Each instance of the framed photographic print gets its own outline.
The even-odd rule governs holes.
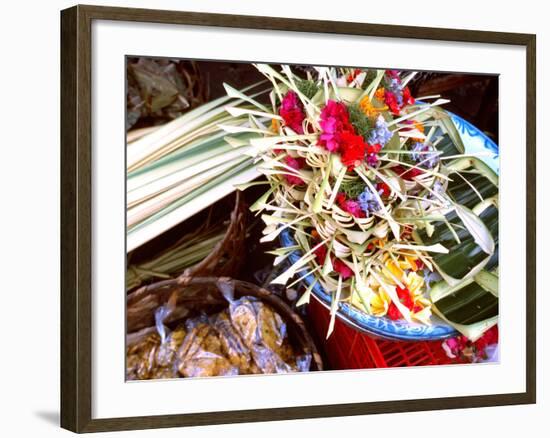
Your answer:
[[[61,426],[77,432],[137,429],[535,403],[535,216],[535,35],[88,6],[76,6],[61,12],[62,196]]]

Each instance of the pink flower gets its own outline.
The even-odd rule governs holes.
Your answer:
[[[349,121],[349,115],[346,107],[343,103],[337,102],[333,100],[329,100],[323,109],[320,116],[320,125],[323,132],[322,133],[319,138],[319,144],[323,146],[331,152],[335,152],[339,151],[343,141],[342,134],[347,133],[354,133],[353,127]]]
[[[298,170],[302,169],[305,165],[305,159],[300,157],[295,158],[289,155],[285,156],[285,163],[293,169]],[[292,174],[284,174],[285,178],[289,184],[294,185],[300,185],[305,182],[299,177]]]
[[[360,206],[360,205],[357,201],[353,200],[347,200],[345,203],[345,211],[346,211],[356,217],[360,217],[364,216],[364,213]]]
[[[284,97],[279,111],[280,116],[283,118],[285,125],[289,127],[298,134],[302,134],[304,133],[302,124],[305,117],[303,106],[296,93],[292,91],[288,91]]]
[[[339,207],[343,210],[355,217],[364,218],[366,213],[362,210],[358,201],[353,199],[346,199],[346,195],[341,192],[336,195],[336,201]]]

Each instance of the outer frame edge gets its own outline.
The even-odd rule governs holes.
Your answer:
[[[536,403],[536,323],[535,319],[536,279],[528,279],[527,310],[533,312],[527,322],[527,377],[525,393],[348,404],[156,416],[91,419],[91,138],[91,23],[93,19],[133,21],[326,33],[519,45],[527,47],[527,148],[528,184],[533,187],[528,196],[528,204],[535,208],[535,149],[536,37],[532,34],[511,33],[389,25],[218,14],[78,5],[61,12],[61,296],[61,426],[74,432],[92,432],[189,426],[360,415],[370,414],[528,404]],[[534,230],[527,235],[527,258],[532,264],[527,271],[535,275],[535,213],[527,216],[527,225]]]

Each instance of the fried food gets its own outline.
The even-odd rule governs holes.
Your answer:
[[[221,376],[244,374],[281,373],[296,371],[305,371],[304,363],[309,364],[309,360],[304,361],[301,355],[297,361],[297,355],[288,338],[286,325],[280,316],[269,306],[253,297],[244,297],[230,303],[228,308],[209,316],[204,315],[186,320],[184,325],[179,326],[168,334],[163,342],[157,333],[152,334],[127,349],[127,363],[126,374],[128,380],[160,379],[165,378]]]

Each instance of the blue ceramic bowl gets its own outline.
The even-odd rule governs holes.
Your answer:
[[[458,334],[453,327],[434,317],[434,323],[429,326],[416,323],[410,323],[404,320],[393,321],[388,318],[370,316],[346,303],[339,303],[337,317],[358,330],[382,339],[410,341],[425,341],[443,339]],[[456,115],[449,113],[462,138],[466,153],[476,153],[490,151],[489,156],[479,157],[498,174],[499,170],[499,153],[498,146],[482,132],[470,123]],[[318,282],[312,289],[313,294],[328,310],[331,302],[331,297]],[[291,246],[296,244],[290,232],[287,228],[280,234],[280,239],[283,246]],[[290,264],[296,262],[302,255],[297,249],[289,257]],[[307,287],[314,281],[314,277],[310,275],[303,279]]]

